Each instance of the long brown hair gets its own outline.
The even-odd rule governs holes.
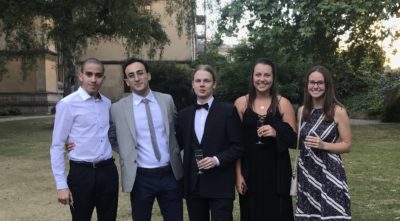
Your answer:
[[[307,73],[304,84],[304,105],[302,113],[303,113],[303,119],[307,120],[311,113],[313,106],[312,98],[308,91],[308,85],[309,77],[313,72],[317,72],[321,73],[324,79],[325,87],[325,91],[323,95],[323,109],[325,116],[325,121],[331,121],[334,119],[335,107],[337,105],[341,107],[345,107],[336,99],[334,88],[332,76],[329,70],[323,66],[318,65],[311,68]]]
[[[268,65],[272,68],[273,81],[269,90],[269,94],[271,98],[271,103],[268,109],[266,114],[272,113],[272,115],[275,115],[278,108],[279,103],[278,98],[276,82],[277,82],[276,69],[275,65],[271,60],[264,58],[261,58],[257,59],[253,67],[253,71],[251,77],[248,93],[248,107],[254,109],[254,103],[257,95],[256,93],[256,89],[253,82],[254,78],[254,70],[255,66],[259,64]]]

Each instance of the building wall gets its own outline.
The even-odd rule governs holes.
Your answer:
[[[106,80],[102,87],[101,92],[111,99],[113,101],[120,99],[124,94],[124,85],[121,65],[127,56],[124,46],[120,41],[114,40],[109,40],[105,41],[101,41],[96,45],[91,45],[80,59],[83,60],[90,57],[94,57],[104,62],[105,62],[105,70]],[[193,46],[191,38],[188,38],[188,33],[184,30],[181,36],[179,36],[176,28],[177,24],[174,16],[168,16],[165,11],[166,1],[164,0],[157,1],[153,1],[150,8],[151,12],[156,14],[162,17],[161,21],[162,25],[170,40],[170,44],[165,46],[161,59],[159,58],[158,54],[151,60],[183,61],[189,61],[193,59]],[[138,55],[132,55],[141,59],[147,60],[151,59],[147,55],[148,47],[144,46]]]
[[[58,79],[57,71],[57,55],[54,48],[54,43],[48,47],[49,52],[45,54],[37,60],[37,69],[28,75],[23,79],[21,68],[21,62],[18,60],[10,61],[6,67],[9,72],[0,83],[0,110],[6,108],[13,107],[17,107],[21,109],[23,113],[49,113],[58,100],[62,99],[62,89],[58,87],[65,79]],[[102,41],[95,45],[90,45],[80,59],[82,61],[87,58],[92,57],[97,58],[105,63],[105,71],[106,79],[102,87],[101,92],[114,101],[120,99],[124,94],[124,83],[121,65],[127,57],[123,44],[115,39],[108,41]],[[185,31],[179,37],[177,33],[175,17],[170,17],[165,14],[166,0],[153,1],[150,8],[151,12],[160,15],[162,24],[170,40],[170,45],[166,45],[163,52],[162,60],[175,61],[192,61],[193,47],[191,40],[188,36]],[[148,61],[146,46],[144,47],[139,54],[134,56]],[[4,35],[0,39],[0,50],[4,49]],[[160,59],[157,53],[155,60]]]
[[[123,78],[122,69],[120,64],[116,64],[114,65],[105,65],[105,74],[106,78],[104,82],[100,91],[102,93],[112,100],[112,101],[116,101],[120,99],[123,95],[124,91],[124,83]]]
[[[36,64],[36,68],[33,72],[27,73],[25,79],[24,79],[21,67],[21,60],[16,60],[10,61],[6,66],[8,73],[4,76],[2,81],[0,81],[0,111],[6,110],[12,108],[18,108],[23,113],[50,113],[52,108],[62,96],[62,91],[58,91],[57,85],[56,58],[54,55],[46,55],[48,54],[38,57]]]

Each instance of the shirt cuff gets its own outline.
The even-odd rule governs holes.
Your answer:
[[[56,186],[57,190],[65,189],[68,189],[69,188],[67,183],[65,182],[60,182],[59,184],[58,182]]]
[[[216,166],[219,166],[220,164],[220,163],[217,157],[215,156],[213,156],[213,157],[216,162]]]

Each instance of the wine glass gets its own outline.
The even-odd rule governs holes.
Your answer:
[[[258,120],[257,121],[257,129],[258,129],[264,125],[265,123],[265,116],[260,116]],[[256,144],[264,144],[261,140],[261,136],[258,136],[258,142],[257,140]]]
[[[311,156],[312,152],[312,151],[311,147],[310,147],[306,145],[304,145],[306,150],[306,152],[305,156]],[[318,137],[320,136],[314,131],[316,130],[312,129],[308,132],[307,136]]]
[[[203,160],[203,150],[201,149],[195,149],[194,152],[195,157],[197,164],[202,158]],[[198,173],[196,174],[203,174],[203,171],[199,169]]]

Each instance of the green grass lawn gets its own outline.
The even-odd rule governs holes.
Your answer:
[[[350,194],[352,198],[352,212],[354,220],[374,220],[378,221],[400,220],[400,124],[383,124],[381,125],[353,126],[353,145],[351,153],[343,155],[349,183],[350,190]]]
[[[70,220],[68,208],[60,205],[56,202],[54,184],[49,161],[49,150],[52,128],[52,118],[16,121],[8,122],[0,122],[0,166],[1,170],[0,177],[0,214],[1,220]],[[348,179],[352,201],[352,216],[355,221],[363,220],[378,221],[400,220],[400,124],[381,124],[377,125],[353,126],[353,146],[350,154],[344,154],[343,157]],[[128,194],[120,193],[118,220],[130,220],[130,207]],[[235,202],[235,220],[239,220],[239,216],[237,202]],[[159,211],[155,207],[154,212],[155,216],[154,220],[162,220],[159,216]]]

